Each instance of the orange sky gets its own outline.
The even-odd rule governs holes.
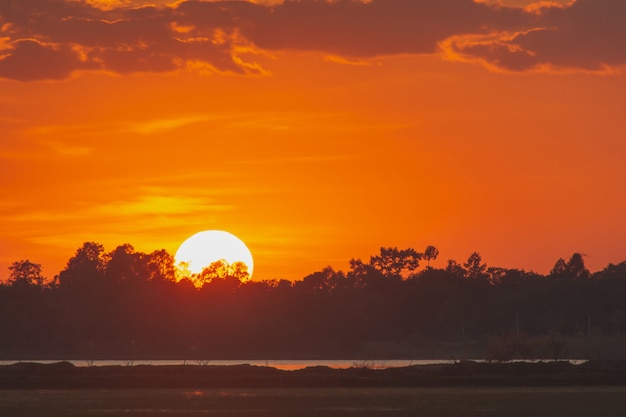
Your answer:
[[[181,1],[172,6],[145,7],[146,1],[26,0],[0,3],[0,279],[8,276],[7,265],[22,258],[43,264],[45,276],[55,276],[84,241],[97,241],[110,250],[125,242],[144,252],[165,248],[172,254],[183,240],[199,230],[223,228],[247,242],[255,258],[255,279],[298,279],[327,265],[346,270],[351,257],[369,258],[381,245],[422,249],[431,243],[440,249],[440,259],[433,265],[444,266],[447,259],[463,260],[478,250],[489,265],[522,268],[546,274],[557,259],[582,251],[592,271],[626,259],[626,167],[625,78],[626,48],[626,2],[607,0],[544,2],[552,7],[522,9],[529,1],[475,3],[470,0],[411,0],[260,2]]]

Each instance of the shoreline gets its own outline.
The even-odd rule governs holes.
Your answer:
[[[24,362],[0,366],[0,390],[33,389],[136,389],[199,388],[322,388],[423,387],[483,387],[518,386],[626,386],[626,361],[592,361],[576,364],[563,361],[541,362],[488,362],[462,361],[448,364],[416,365],[381,369],[364,367],[332,368],[325,366],[315,366],[294,370],[283,370],[271,367],[250,365],[115,365],[78,367],[68,362],[58,362],[47,364]]]

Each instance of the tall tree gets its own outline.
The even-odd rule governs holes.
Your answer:
[[[413,273],[419,266],[419,261],[422,259],[423,255],[411,248],[401,250],[396,247],[380,247],[380,254],[370,258],[370,264],[377,270],[387,277],[394,276],[398,277],[409,273]]]
[[[439,255],[439,251],[435,246],[429,245],[425,248],[425,250],[423,256],[427,261],[427,267],[430,268],[430,262],[431,260],[435,260],[438,256]]]
[[[446,270],[445,268],[446,273],[453,277],[457,278],[461,278],[465,277],[467,271],[463,268],[463,266],[456,261],[452,259],[450,259],[447,263]]]
[[[484,262],[483,264],[481,255],[477,252],[473,252],[468,259],[464,264],[466,271],[466,276],[471,279],[478,279],[486,277],[487,266]]]
[[[107,255],[107,261],[105,267],[105,275],[109,283],[143,283],[148,282],[149,276],[147,261],[147,256],[142,253],[136,252],[131,244],[125,244],[119,246]]]
[[[578,279],[582,279],[589,278],[590,274],[589,270],[585,266],[583,256],[583,254],[579,253],[574,253],[571,257],[567,264],[567,268],[569,275],[573,278]]]
[[[203,269],[200,273],[191,275],[191,279],[197,287],[201,287],[209,283],[218,279],[224,279],[229,276],[229,270],[230,266],[228,262],[224,259],[220,259],[211,263],[211,264]]]
[[[45,279],[42,274],[42,268],[40,264],[33,263],[28,260],[20,260],[12,263],[9,267],[10,273],[9,280],[8,280],[11,286],[20,286],[24,287],[29,286],[43,287]]]
[[[567,263],[563,258],[559,258],[550,272],[551,277],[562,277],[576,279],[587,278],[590,276],[590,272],[585,266],[583,257],[584,255],[580,253],[574,253]]]
[[[104,253],[104,246],[95,242],[85,242],[76,252],[74,256],[68,262],[66,267],[59,275],[59,284],[61,287],[76,286],[90,286],[101,281],[104,276],[106,265],[106,259]]]
[[[161,249],[153,252],[147,255],[147,267],[150,281],[153,282],[175,281],[176,270],[174,257],[165,250]]]
[[[327,294],[332,292],[338,286],[339,282],[345,280],[343,273],[335,271],[331,266],[328,266],[320,271],[315,272],[303,278],[303,280],[296,283],[297,287],[301,288],[310,293],[320,293]]]
[[[240,261],[236,261],[229,265],[229,269],[228,274],[242,282],[249,280],[250,276],[249,272],[248,267],[245,263]]]
[[[384,277],[381,272],[368,263],[363,262],[360,258],[356,259],[353,258],[349,261],[350,269],[347,274],[347,278],[349,282],[349,286],[356,288],[366,288]]]
[[[562,258],[559,258],[551,270],[550,273],[551,276],[561,276],[567,273],[567,265],[566,261]]]

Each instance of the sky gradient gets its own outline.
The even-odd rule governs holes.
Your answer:
[[[184,239],[201,230],[222,228],[246,241],[255,258],[255,279],[298,279],[327,265],[346,270],[351,257],[367,258],[383,246],[423,248],[432,244],[441,250],[435,266],[444,266],[447,259],[462,261],[478,250],[489,265],[548,272],[558,258],[581,252],[592,271],[626,259],[625,126],[626,2],[621,0],[533,1],[412,0],[332,1],[156,1],[7,0],[0,3],[0,279],[8,276],[7,265],[23,258],[43,265],[46,277],[55,276],[84,241],[97,241],[110,250],[125,242],[144,252],[164,248],[173,254]]]

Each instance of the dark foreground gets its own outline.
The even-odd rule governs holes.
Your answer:
[[[446,417],[484,416],[505,417],[626,417],[626,362],[592,362],[576,365],[565,362],[539,363],[485,363],[469,362],[385,369],[369,369],[365,368],[337,369],[314,367],[293,371],[283,371],[268,367],[244,366],[125,366],[76,367],[66,362],[47,365],[28,363],[0,366],[0,417],[163,416],[220,416],[239,417],[322,416],[397,417],[401,416]]]
[[[189,365],[159,366],[146,365],[77,367],[67,362],[49,364],[27,363],[0,366],[0,390],[19,389],[144,389],[259,388],[372,388],[427,387],[490,387],[515,386],[519,387],[556,386],[626,386],[626,361],[596,361],[575,365],[568,362],[526,363],[487,363],[467,361],[447,364],[410,366],[399,368],[378,369],[362,368],[337,369],[321,366],[289,371],[269,367],[245,365],[229,366],[211,366]]]
[[[204,389],[116,389],[112,390],[92,389],[62,390],[0,390],[0,415],[10,417],[142,416],[189,417],[201,416],[258,417],[303,416],[347,416],[372,417],[376,416],[451,417],[487,416],[502,417],[623,417],[626,413],[626,387],[539,387],[471,388],[467,387],[445,388],[338,388]]]

